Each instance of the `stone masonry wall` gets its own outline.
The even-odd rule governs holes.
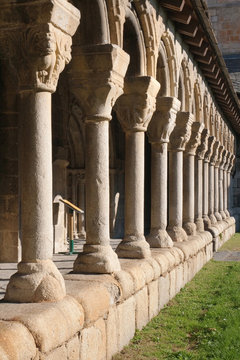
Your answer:
[[[192,236],[188,242],[179,243],[171,249],[153,249],[151,258],[140,260],[121,259],[122,270],[112,275],[87,275],[69,274],[65,275],[67,295],[64,299],[56,303],[26,304],[18,304],[4,303],[0,304],[0,360],[100,360],[111,359],[113,355],[121,350],[133,337],[136,329],[142,329],[180,290],[211,258],[213,253],[213,240],[211,234],[206,231],[197,236]],[[235,224],[227,227],[215,242],[217,248],[228,239],[235,231]]]

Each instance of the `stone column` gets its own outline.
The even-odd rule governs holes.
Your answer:
[[[233,196],[232,192],[231,177],[231,172],[234,165],[235,157],[235,155],[233,154],[231,154],[230,161],[229,160],[228,175],[228,208],[231,212],[231,210],[233,206]]]
[[[227,159],[226,154],[227,156],[227,151],[225,148],[222,153],[222,156],[220,164],[219,173],[219,208],[220,214],[223,220],[226,219],[226,215],[224,211],[224,181],[223,177],[224,173],[224,167]]]
[[[196,150],[201,140],[201,135],[204,125],[198,122],[194,122],[192,125],[191,137],[189,141],[186,146],[184,154],[183,173],[183,227],[187,234],[188,235],[196,235],[196,224],[194,223],[195,207],[195,170],[195,158]]]
[[[84,213],[81,213],[77,215],[77,232],[78,238],[83,239],[87,238],[86,237],[85,224],[85,171],[84,169],[78,173],[77,178],[78,182],[77,183],[77,206],[84,211]]]
[[[109,205],[109,122],[111,118],[112,107],[118,97],[123,91],[123,83],[129,60],[129,56],[118,45],[105,44],[83,47],[81,53],[77,54],[73,60],[72,67],[71,90],[74,94],[82,107],[85,114],[86,158],[86,243],[83,248],[83,252],[79,254],[74,263],[74,272],[79,273],[110,273],[120,270],[120,264],[116,254],[112,249],[110,245],[109,222]]]
[[[214,141],[212,154],[210,158],[209,171],[209,217],[212,225],[216,224],[217,222],[217,220],[215,216],[215,212],[214,205],[216,197],[215,180],[215,165],[217,160],[218,154],[218,150],[220,145],[219,141]]]
[[[228,173],[229,163],[231,159],[231,154],[228,150],[227,152],[226,161],[223,171],[223,177],[224,197],[223,206],[223,210],[225,213],[227,218],[231,217],[230,216],[228,209]]]
[[[209,136],[208,141],[208,148],[205,154],[204,160],[203,179],[203,218],[205,230],[208,230],[209,227],[211,227],[211,221],[208,216],[209,212],[209,164],[212,153],[213,148],[214,136]]]
[[[185,231],[182,227],[183,209],[183,152],[185,149],[187,143],[190,139],[191,135],[191,128],[193,121],[193,115],[188,112],[178,112],[176,120],[176,126],[171,134],[170,138],[169,169],[169,224],[167,229],[169,234],[173,241],[179,242],[187,240],[187,235]]]
[[[144,236],[144,148],[145,144],[144,142],[145,132],[155,109],[155,99],[160,87],[159,83],[151,77],[145,76],[130,78],[125,81],[124,94],[118,100],[116,108],[118,118],[125,132],[126,149],[125,166],[125,235],[123,240],[118,246],[116,251],[119,257],[134,258],[144,258],[150,256],[150,248]]]
[[[220,144],[218,151],[218,156],[215,165],[215,170],[214,168],[215,174],[215,178],[214,176],[215,182],[215,186],[214,184],[215,189],[214,208],[214,214],[218,222],[222,220],[222,217],[219,212],[219,168],[222,156],[223,148],[222,144],[221,146]]]
[[[4,30],[5,39],[11,60],[19,76],[19,117],[19,154],[21,210],[21,224],[22,260],[18,265],[18,272],[11,277],[4,300],[16,302],[28,302],[57,301],[65,296],[65,285],[62,276],[52,261],[53,244],[52,199],[52,146],[51,123],[51,93],[55,91],[59,75],[71,58],[71,37],[75,32],[79,22],[79,11],[66,1],[55,1],[45,0],[42,2],[29,5],[29,1],[24,1],[19,4],[11,4],[11,10],[18,14],[11,30],[11,24],[8,24],[8,30]],[[5,11],[7,20],[7,6],[0,10],[2,16]]]
[[[206,152],[208,148],[208,141],[209,133],[208,129],[203,129],[201,136],[201,143],[198,147],[196,151],[195,164],[196,162],[195,175],[195,218],[195,222],[197,227],[197,231],[202,232],[200,231],[204,231],[203,212],[203,160]]]
[[[168,197],[167,195],[168,191],[167,187],[168,179],[168,155],[167,148],[168,150],[169,137],[176,123],[176,115],[180,107],[180,102],[177,98],[171,97],[158,97],[156,104],[156,110],[148,127],[148,135],[151,146],[151,228],[149,236],[148,234],[147,240],[151,247],[172,247],[173,243],[166,230],[167,224],[167,213],[168,207],[167,203]]]

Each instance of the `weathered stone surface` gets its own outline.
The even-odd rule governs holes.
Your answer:
[[[68,341],[66,345],[67,353],[68,360],[79,360],[80,346],[80,342],[79,335],[77,335]]]
[[[104,316],[109,311],[110,303],[110,295],[106,288],[100,283],[98,284],[88,281],[81,282],[75,281],[71,281],[67,280],[66,283],[67,293],[76,299],[83,308],[84,310],[84,319],[85,325],[94,322],[99,318]]]
[[[66,342],[82,329],[84,321],[84,314],[82,306],[74,299],[68,296],[56,303],[26,304],[12,304],[4,303],[0,304],[0,319],[7,320],[12,320],[20,322],[27,328],[32,335],[35,341],[37,346],[41,352],[47,353]]]
[[[122,298],[125,299],[129,298],[132,294],[133,295],[135,287],[134,280],[132,276],[129,272],[122,270],[123,271],[115,272],[114,275],[115,279],[119,282],[121,288],[122,294]]]
[[[163,277],[163,274],[159,279],[159,310],[161,309],[169,302],[170,298],[170,278],[169,273],[166,273]]]
[[[121,350],[118,346],[118,317],[117,308],[115,307],[111,307],[107,316],[106,323],[106,342],[107,360],[111,360],[113,355],[119,351]]]
[[[94,323],[91,327],[85,328],[81,331],[80,338],[80,354],[79,358],[82,360],[88,360],[97,359],[101,360],[106,359],[106,334],[105,323],[103,319],[100,319]]]
[[[16,321],[0,321],[0,360],[21,360],[36,359],[38,350],[37,351],[36,345],[34,339],[32,335],[26,327],[20,323]]]
[[[159,285],[158,280],[155,280],[148,284],[148,300],[149,306],[148,304],[149,312],[149,320],[150,320],[158,314],[159,310]]]
[[[136,329],[138,329],[140,330],[148,323],[149,319],[149,305],[148,288],[146,285],[144,288],[136,293],[134,297],[135,297],[136,303]]]
[[[136,301],[133,296],[117,307],[118,319],[118,348],[121,349],[126,345],[128,344],[131,339],[134,335],[135,331],[135,319]]]

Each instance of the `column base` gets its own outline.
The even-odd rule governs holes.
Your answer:
[[[188,237],[185,231],[182,227],[174,226],[172,227],[167,229],[169,235],[174,242],[178,242],[187,241],[188,239]]]
[[[228,210],[223,211],[225,212],[227,218],[230,217],[230,214]]]
[[[53,302],[61,300],[66,294],[64,279],[51,259],[47,260],[37,260],[36,262],[28,263],[20,262],[18,265],[18,270],[15,274],[11,276],[5,295],[4,300],[10,302],[28,303],[47,302]]]
[[[210,220],[212,225],[213,225],[217,224],[217,220],[214,214],[210,214],[209,217]]]
[[[212,225],[210,220],[208,216],[206,215],[203,216],[204,228],[206,230],[208,230],[211,226]]]
[[[197,218],[195,224],[196,222],[196,227],[198,232],[200,232],[204,231],[204,223],[203,218]]]
[[[222,217],[219,212],[215,212],[215,214],[214,214],[217,221],[222,221]]]
[[[94,273],[107,274],[122,270],[121,269],[120,264],[117,255],[113,250],[110,245],[102,246],[104,245],[90,245],[86,244],[83,248],[83,252],[79,253],[74,263],[73,270],[74,273]]]
[[[169,248],[173,247],[173,242],[169,235],[168,235],[167,231],[162,229],[157,229],[159,230],[152,230],[150,234],[146,237],[148,238],[146,239],[149,244],[151,248]]]
[[[220,215],[222,216],[222,220],[226,219],[226,215],[224,211],[220,211]]]
[[[124,238],[118,246],[116,250],[116,252],[119,258],[127,258],[138,259],[147,258],[151,256],[150,246],[143,235],[139,235],[137,236],[133,235],[129,235]]]
[[[186,234],[191,236],[192,235],[196,235],[196,224],[192,222],[187,222],[183,224],[183,229],[185,230]]]

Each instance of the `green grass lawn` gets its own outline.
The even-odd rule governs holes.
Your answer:
[[[180,293],[141,331],[137,331],[133,339],[128,347],[124,348],[122,352],[114,357],[114,360],[126,360],[131,359],[138,360],[149,359],[153,360],[158,359],[178,359],[185,360],[192,359],[205,360],[209,359],[222,360],[240,360],[240,262],[222,262],[210,261]],[[226,244],[225,249],[229,247],[236,249],[240,249],[240,234],[233,236],[230,241],[230,245]]]

